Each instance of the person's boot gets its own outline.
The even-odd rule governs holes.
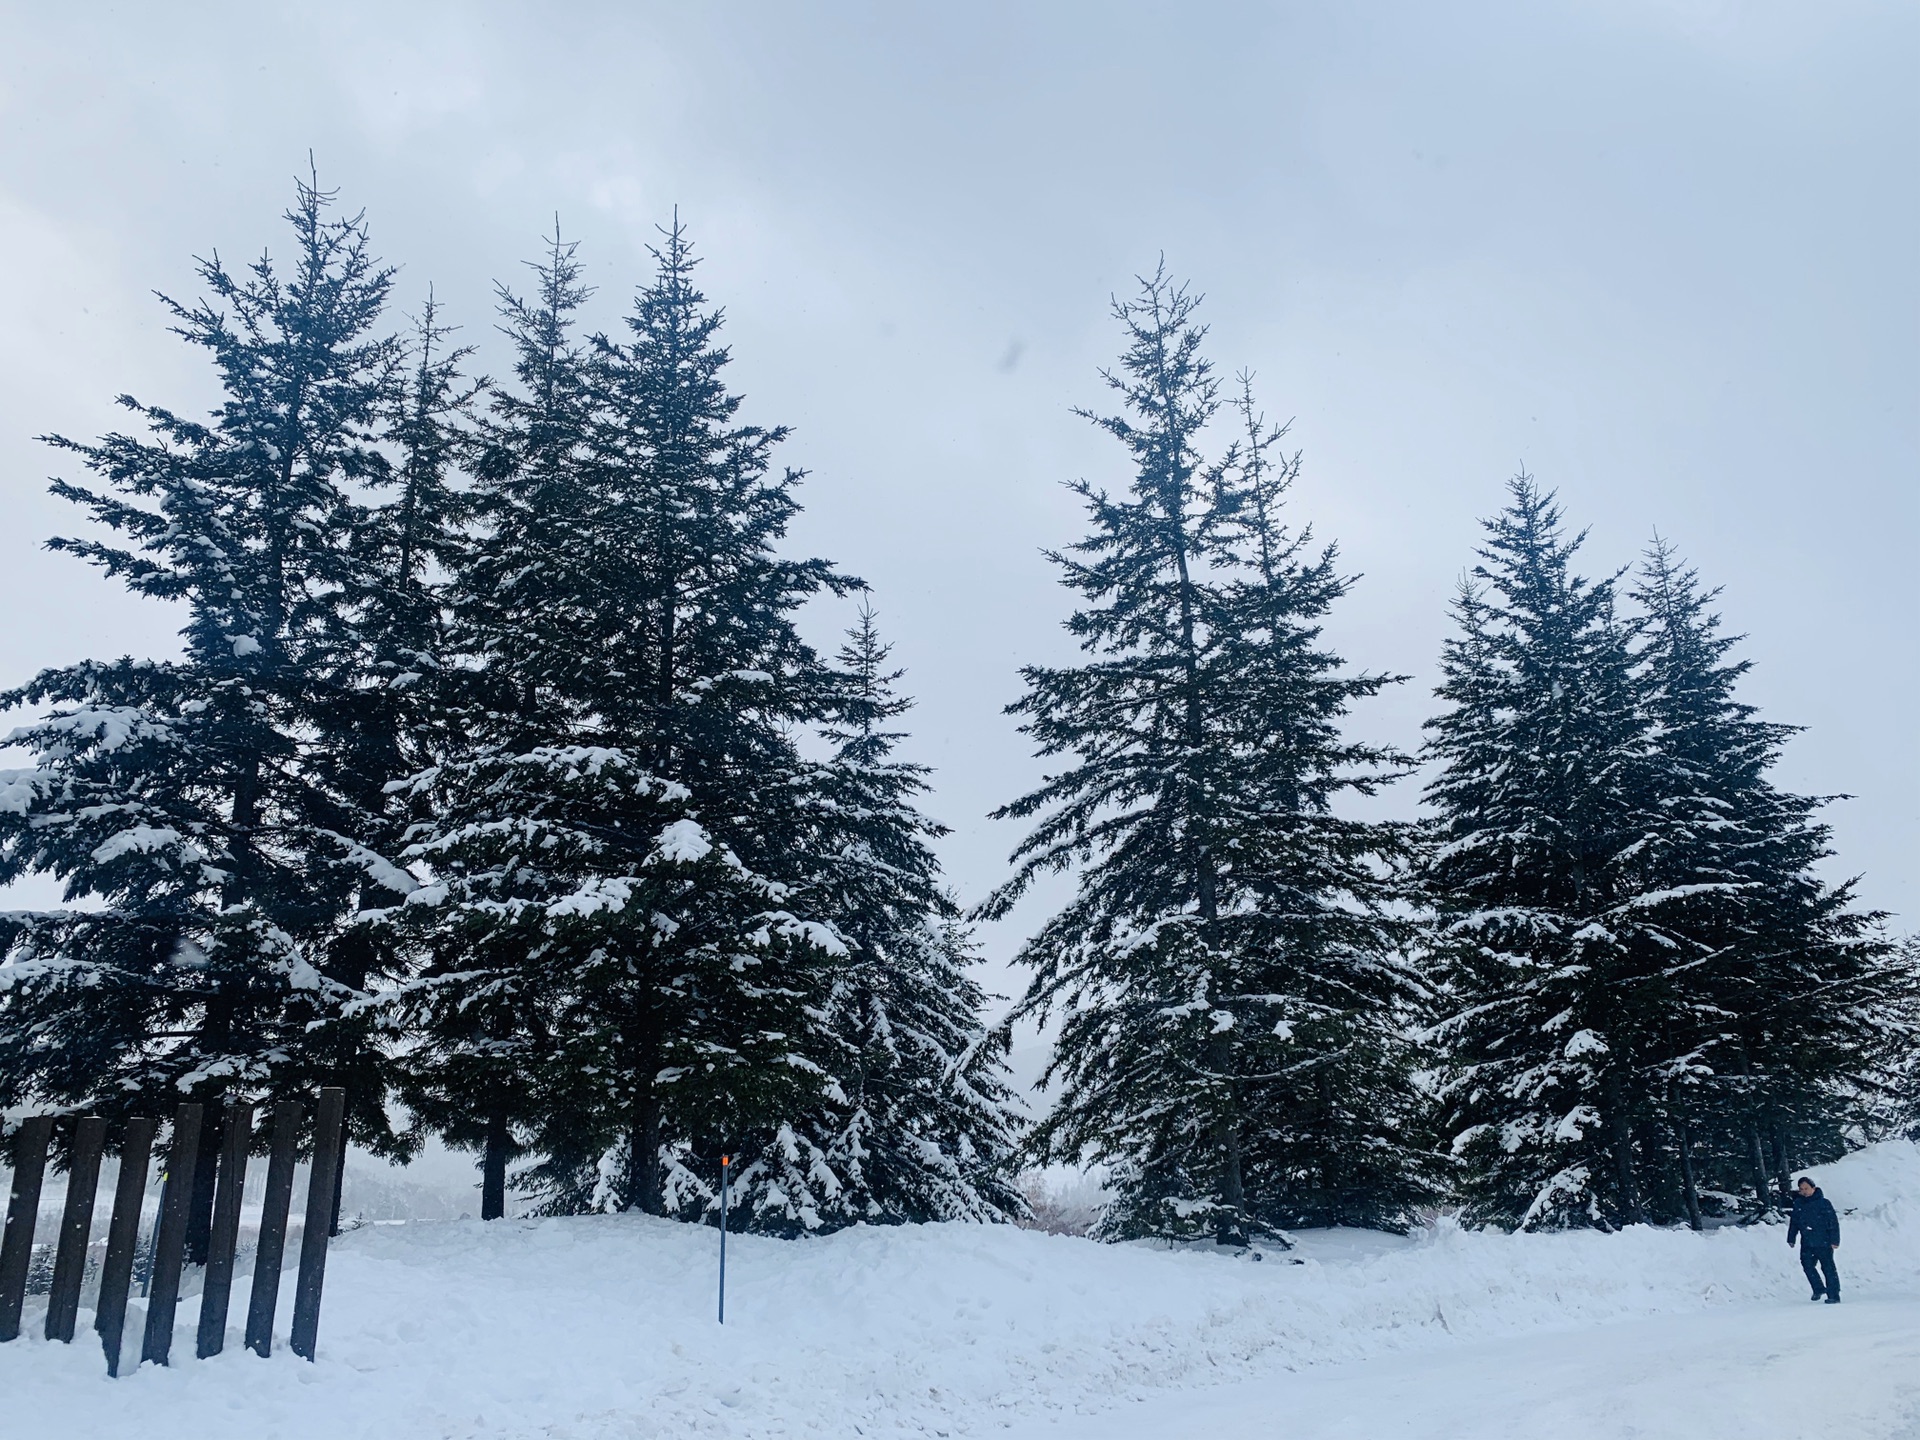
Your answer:
[[[1810,1297],[1812,1303],[1819,1303],[1826,1299],[1825,1291],[1814,1291]]]
[[[1840,1298],[1838,1294],[1830,1294],[1825,1297],[1825,1303],[1831,1305],[1840,1303]]]

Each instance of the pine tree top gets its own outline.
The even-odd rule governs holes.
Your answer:
[[[287,217],[296,238],[293,262],[286,276],[266,253],[237,276],[215,254],[196,267],[210,294],[190,306],[162,296],[181,337],[209,352],[223,381],[224,399],[206,423],[122,395],[120,403],[143,419],[153,439],[112,434],[92,445],[48,435],[49,444],[77,453],[108,488],[98,491],[59,480],[51,488],[130,540],[130,545],[57,537],[49,546],[91,561],[138,593],[189,602],[188,648],[206,662],[258,674],[294,662],[292,651],[328,643],[326,617],[344,565],[343,531],[351,522],[346,488],[385,479],[388,461],[376,443],[400,350],[397,339],[374,332],[395,273],[374,259],[363,215],[328,219],[334,194],[302,181]]]

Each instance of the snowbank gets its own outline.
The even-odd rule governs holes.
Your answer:
[[[29,1338],[0,1348],[0,1395],[25,1434],[174,1437],[586,1437],[989,1434],[1018,1418],[1174,1387],[1213,1385],[1279,1369],[1460,1345],[1472,1340],[1754,1302],[1805,1305],[1804,1287],[1780,1227],[1511,1237],[1442,1226],[1407,1239],[1352,1232],[1307,1233],[1295,1256],[1251,1260],[965,1225],[855,1231],[799,1243],[736,1238],[730,1245],[728,1325],[714,1324],[714,1234],[632,1216],[559,1220],[372,1225],[342,1238],[330,1260],[319,1364],[230,1353],[107,1382],[94,1345],[54,1346]],[[1817,1173],[1846,1218],[1842,1262],[1850,1298],[1912,1287],[1920,1266],[1920,1146],[1882,1144]],[[190,1354],[196,1302],[183,1303],[177,1353]]]

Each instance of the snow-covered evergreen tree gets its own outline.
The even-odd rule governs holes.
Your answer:
[[[825,1078],[806,1052],[824,990],[824,959],[842,949],[831,930],[785,909],[786,888],[752,873],[695,818],[686,788],[633,763],[629,748],[580,743],[476,754],[445,760],[427,776],[440,821],[414,852],[433,869],[433,883],[414,893],[409,909],[432,913],[432,966],[412,984],[434,1061],[424,1115],[459,1139],[486,1145],[486,1209],[496,1214],[506,1158],[523,1145],[543,1158],[534,1180],[552,1210],[637,1206],[655,1213],[703,1209],[711,1174],[690,1158],[694,1144],[733,1149],[733,1136],[779,1139],[780,1121],[814,1107]],[[838,1185],[806,1162],[797,1185],[780,1156],[760,1156],[745,1201],[764,1223],[807,1225]],[[463,1117],[441,1118],[461,1098],[473,1102]]]
[[[1673,948],[1661,985],[1682,1001],[1658,1075],[1657,1100],[1669,1109],[1665,1132],[1642,1143],[1650,1191],[1675,1197],[1659,1209],[1700,1223],[1699,1184],[1726,1191],[1753,1190],[1763,1203],[1787,1185],[1788,1172],[1843,1154],[1849,1132],[1885,1109],[1889,1046],[1898,1044],[1913,972],[1879,930],[1880,916],[1854,908],[1854,883],[1830,884],[1816,872],[1831,852],[1829,827],[1815,819],[1823,801],[1778,790],[1768,775],[1793,727],[1763,721],[1735,692],[1750,663],[1731,656],[1738,639],[1722,633],[1714,599],[1662,541],[1649,551],[1635,598],[1646,611],[1645,641],[1639,656],[1652,734],[1658,804],[1669,823],[1643,857],[1645,879]]]
[[[6,776],[0,813],[0,880],[40,871],[64,882],[68,906],[0,921],[0,1092],[124,1113],[167,1114],[183,1097],[212,1102],[232,1092],[256,1099],[359,1076],[368,1055],[343,1039],[341,1021],[358,997],[356,977],[338,972],[338,941],[357,895],[402,873],[365,843],[367,817],[326,771],[326,697],[353,667],[343,599],[351,592],[356,495],[387,468],[378,444],[397,348],[376,330],[392,275],[372,258],[362,220],[328,218],[329,196],[304,184],[290,213],[296,251],[285,273],[265,256],[237,275],[215,258],[199,266],[209,295],[191,306],[168,302],[179,335],[209,353],[225,395],[208,421],[125,400],[147,431],[83,444],[56,438],[100,483],[53,486],[118,538],[52,541],[144,595],[178,603],[184,611],[183,654],[170,661],[87,662],[44,673],[0,702],[46,707],[17,737],[34,763]],[[374,1145],[393,1144],[377,1089],[355,1095],[355,1131]],[[198,1233],[203,1233],[220,1133],[205,1127]]]
[[[412,812],[393,786],[438,753],[450,711],[443,681],[445,578],[462,551],[466,505],[457,464],[471,405],[480,387],[460,374],[471,349],[451,346],[431,293],[403,351],[397,351],[380,426],[385,466],[372,469],[358,498],[338,600],[332,616],[338,634],[331,665],[317,680],[307,749],[311,765],[339,808],[358,822],[350,839],[365,863],[355,894],[328,948],[324,972],[367,998],[344,1007],[313,1040],[334,1083],[345,1086],[349,1109],[366,1129],[385,1129],[388,1101],[406,1072],[398,1011],[387,1001],[415,960],[388,920],[417,881],[394,860],[406,847]],[[335,1200],[344,1174],[345,1132]]]
[[[430,296],[409,343],[382,422],[391,464],[372,479],[354,528],[351,578],[339,613],[344,643],[326,720],[325,758],[337,785],[358,809],[383,818],[386,830],[396,835],[405,818],[385,799],[395,778],[416,771],[420,757],[430,753],[447,707],[439,691],[446,634],[447,578],[461,565],[471,501],[461,477],[462,451],[471,448],[471,410],[482,387],[460,373],[472,348],[451,346],[436,303]],[[380,851],[394,853],[383,835]]]
[[[576,557],[589,555],[591,519],[579,473],[590,406],[574,324],[587,296],[574,250],[556,231],[530,299],[498,287],[502,329],[514,346],[516,386],[493,389],[469,450],[476,484],[465,502],[476,525],[449,569],[441,659],[430,674],[437,722],[403,797],[416,822],[408,855],[439,882],[415,894],[399,928],[419,957],[413,978],[387,998],[410,1035],[401,1092],[417,1123],[455,1146],[480,1152],[482,1219],[504,1215],[509,1165],[544,1119],[545,1163],[568,1177],[556,1204],[582,1203],[571,1187],[596,1156],[593,1134],[562,1142],[550,1092],[560,994],[533,963],[546,946],[517,912],[539,895],[500,892],[514,877],[495,862],[506,839],[527,835],[518,806],[540,807],[542,796],[521,793],[547,776],[546,757],[570,752],[579,688],[562,683],[593,597],[579,594]]]
[[[830,677],[793,629],[793,612],[813,592],[848,586],[824,561],[789,562],[774,552],[795,509],[795,475],[769,472],[780,432],[736,425],[739,402],[721,383],[720,319],[692,284],[693,255],[676,225],[620,339],[569,342],[569,318],[584,296],[570,248],[555,242],[534,303],[505,298],[520,391],[499,397],[476,469],[482,529],[454,587],[462,663],[471,672],[458,745],[415,782],[433,818],[413,849],[435,882],[412,897],[434,959],[412,994],[434,995],[437,1076],[533,1107],[515,1140],[542,1157],[529,1179],[553,1208],[626,1205],[654,1213],[703,1213],[722,1152],[745,1156],[736,1180],[742,1221],[774,1229],[815,1227],[842,1184],[802,1122],[839,1089],[819,1060],[832,1049],[818,1029],[843,943],[823,917],[799,907],[807,868],[806,775],[793,732],[819,714]],[[477,1036],[445,1027],[453,1013],[486,1017]]]
[[[1567,538],[1553,497],[1520,476],[1455,610],[1461,633],[1446,646],[1440,695],[1451,707],[1428,727],[1440,773],[1427,791],[1433,810],[1425,868],[1451,1016],[1436,1031],[1448,1057],[1443,1095],[1473,1217],[1526,1227],[1684,1221],[1702,1224],[1702,1192],[1750,1189],[1766,1202],[1792,1166],[1837,1156],[1846,1131],[1866,1121],[1903,975],[1872,914],[1854,910],[1851,884],[1829,885],[1814,868],[1830,852],[1818,800],[1779,792],[1767,777],[1791,728],[1761,721],[1734,693],[1744,671],[1693,575],[1657,546],[1634,596],[1644,613],[1622,615],[1614,577],[1591,583],[1571,568],[1581,537]]]
[[[1571,568],[1582,537],[1566,538],[1554,500],[1523,475],[1512,482],[1509,508],[1489,523],[1480,562],[1453,607],[1460,634],[1445,646],[1439,694],[1451,708],[1429,724],[1429,752],[1441,770],[1426,792],[1434,813],[1424,875],[1439,918],[1439,947],[1454,1015],[1440,1029],[1451,1067],[1443,1092],[1455,1152],[1465,1161],[1470,1216],[1528,1227],[1644,1219],[1633,1150],[1645,1068],[1656,1052],[1661,1017],[1646,990],[1667,949],[1646,911],[1637,857],[1663,825],[1654,790],[1649,728],[1635,673],[1632,626],[1619,615],[1614,580],[1588,581]]]
[[[837,658],[843,678],[836,719],[825,731],[836,752],[814,779],[816,873],[806,892],[832,916],[852,951],[835,976],[825,1028],[842,1052],[833,1058],[847,1097],[816,1122],[821,1142],[844,1186],[833,1207],[833,1219],[873,1222],[1008,1218],[1025,1208],[1011,1181],[1019,1124],[1004,1065],[1008,1035],[985,1024],[986,995],[969,971],[978,962],[956,904],[944,887],[929,843],[948,832],[917,809],[928,771],[892,755],[904,733],[888,728],[913,703],[893,689],[901,672],[887,669],[889,646],[880,639],[871,607],[864,604]]]
[[[1061,1083],[1058,1104],[1035,1132],[1040,1156],[1110,1165],[1117,1197],[1104,1222],[1107,1235],[1211,1235],[1224,1244],[1306,1223],[1399,1225],[1431,1191],[1432,1160],[1419,1140],[1408,1024],[1423,986],[1402,957],[1405,931],[1395,912],[1399,830],[1335,813],[1343,794],[1368,794],[1403,768],[1395,753],[1342,738],[1339,723],[1352,702],[1378,692],[1384,677],[1348,674],[1320,638],[1321,619],[1349,587],[1332,551],[1284,528],[1277,508],[1295,467],[1271,454],[1278,437],[1248,412],[1249,436],[1209,462],[1201,447],[1222,402],[1193,314],[1198,300],[1158,272],[1116,310],[1129,346],[1109,380],[1123,413],[1088,417],[1125,447],[1135,475],[1119,497],[1080,482],[1094,533],[1055,560],[1083,603],[1068,624],[1090,658],[1080,666],[1024,668],[1027,694],[1012,707],[1043,756],[1072,756],[1063,771],[998,814],[1040,821],[1015,853],[1016,874],[983,908],[1003,916],[1039,874],[1077,871],[1077,894],[1020,952],[1035,974],[1021,1013],[1061,1019],[1050,1075]]]

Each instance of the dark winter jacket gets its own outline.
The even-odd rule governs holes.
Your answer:
[[[1790,1245],[1798,1234],[1806,1246],[1834,1246],[1840,1242],[1840,1228],[1837,1214],[1833,1205],[1817,1187],[1812,1195],[1805,1198],[1795,1193],[1787,1240]]]

